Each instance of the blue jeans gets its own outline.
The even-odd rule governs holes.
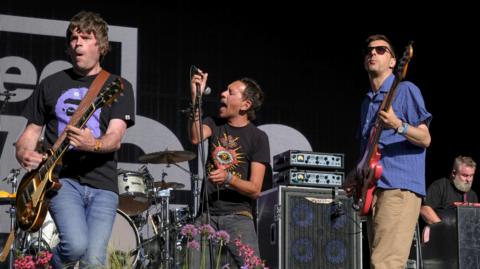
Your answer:
[[[244,265],[244,261],[243,257],[239,255],[239,251],[235,244],[235,239],[240,237],[243,244],[250,246],[253,249],[256,256],[261,258],[260,255],[258,243],[258,238],[255,229],[253,219],[244,215],[230,214],[231,215],[217,216],[211,216],[211,225],[216,231],[225,230],[230,236],[230,242],[223,249],[221,257],[220,268],[227,263],[231,269],[239,268]],[[200,265],[200,251],[193,251],[191,263],[193,266],[190,268],[198,268]],[[197,226],[203,223],[206,223],[206,214],[202,214],[195,222]],[[210,268],[209,263],[209,254],[207,250],[206,257],[206,268]],[[217,250],[214,249],[214,268],[217,257]],[[199,240],[199,236],[195,239]]]
[[[51,200],[49,206],[49,210],[55,222],[59,234],[60,242],[53,250],[52,266],[57,269],[64,268],[73,268],[77,261],[80,261],[80,267],[83,268],[87,267],[91,268],[96,266],[105,264],[107,247],[115,218],[118,204],[118,195],[110,191],[98,189],[80,184],[76,181],[70,179],[62,178],[60,181],[62,185],[58,192]]]

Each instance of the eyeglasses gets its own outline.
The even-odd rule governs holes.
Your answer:
[[[393,57],[393,54],[390,49],[386,46],[376,46],[372,47],[368,47],[364,49],[364,55],[368,55],[371,54],[372,50],[375,50],[378,55],[382,55],[386,53],[384,52],[387,52],[391,54]]]

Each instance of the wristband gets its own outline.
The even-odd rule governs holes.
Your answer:
[[[226,179],[224,183],[225,187],[229,187],[230,184],[233,178],[233,174],[230,172],[228,172],[227,175]]]
[[[93,151],[96,152],[100,151],[101,147],[102,147],[102,143],[101,143],[100,139],[96,139],[95,142],[94,148]]]

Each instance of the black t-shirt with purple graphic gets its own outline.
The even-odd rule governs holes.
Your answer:
[[[37,87],[29,99],[23,114],[29,122],[41,126],[45,125],[45,142],[48,148],[52,146],[69,122],[71,117],[86,94],[96,75],[83,77],[73,72],[72,68],[54,74],[44,79]],[[62,163],[58,168],[59,177],[66,177],[78,180],[81,184],[86,184],[96,188],[108,190],[118,193],[117,172],[117,153],[96,153],[80,151],[70,148],[64,155]],[[128,81],[122,79],[124,87],[123,95],[119,96],[111,105],[98,108],[87,122],[86,125],[97,138],[105,133],[111,119],[123,119],[129,127],[133,125],[135,120],[134,107],[134,100],[132,86]],[[111,84],[118,76],[112,74],[105,84],[104,88]]]
[[[251,123],[243,127],[235,127],[228,125],[224,119],[213,118],[207,117],[203,123],[211,128],[212,134],[209,138],[209,154],[207,159],[206,168],[207,174],[211,171],[221,168],[230,172],[234,175],[243,180],[249,180],[250,176],[250,166],[251,162],[257,162],[267,164],[270,162],[270,155],[269,142],[266,133],[259,129]],[[247,211],[251,212],[252,199],[234,190],[223,187],[218,187],[212,184],[207,180],[210,210],[211,215],[220,215],[229,214],[241,211]]]

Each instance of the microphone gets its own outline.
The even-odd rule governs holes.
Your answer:
[[[207,87],[204,89],[203,95],[209,95],[212,91],[210,87],[209,86],[205,86]]]
[[[190,72],[192,78],[194,74],[201,76],[203,79],[203,75],[200,73],[200,69],[195,66],[196,65],[191,65]],[[212,91],[210,87],[208,86],[206,86],[202,95],[209,95]]]
[[[196,74],[201,76],[203,79],[203,75],[200,72],[199,67],[198,69],[195,65],[191,65],[190,71],[191,77]]]

